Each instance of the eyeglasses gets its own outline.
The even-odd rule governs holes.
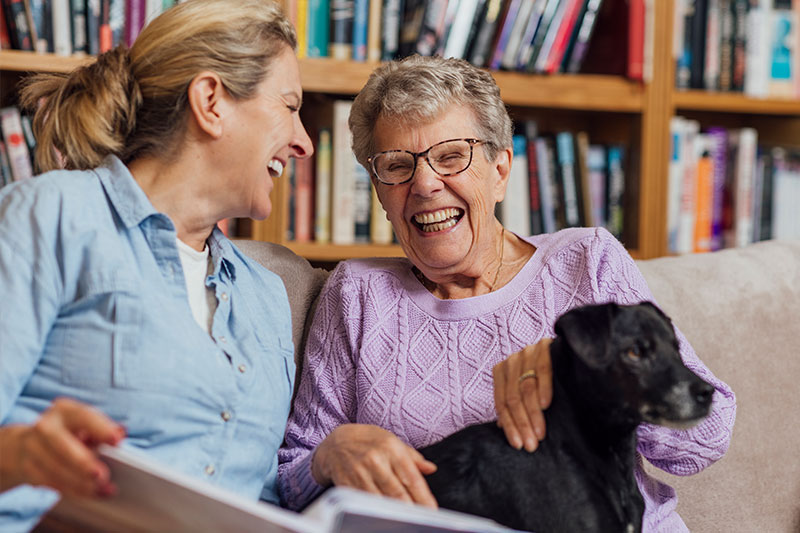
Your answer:
[[[416,153],[404,150],[391,150],[378,153],[368,158],[373,172],[379,181],[388,185],[398,185],[410,181],[414,175],[419,157],[424,157],[433,171],[443,177],[453,176],[466,170],[471,164],[474,145],[487,142],[478,139],[467,138],[446,140],[433,145],[423,152]]]

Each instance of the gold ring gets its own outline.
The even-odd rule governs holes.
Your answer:
[[[522,383],[525,379],[532,378],[536,378],[537,376],[536,371],[532,369],[530,369],[521,374],[518,379],[518,383]]]

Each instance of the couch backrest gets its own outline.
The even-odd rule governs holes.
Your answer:
[[[725,457],[695,477],[677,478],[651,468],[651,472],[677,489],[679,500],[678,511],[692,532],[722,531],[800,532],[800,388],[800,241],[788,242],[767,242],[720,252],[637,262],[658,303],[690,341],[699,356],[716,375],[731,386],[737,398],[737,413],[731,445]]]

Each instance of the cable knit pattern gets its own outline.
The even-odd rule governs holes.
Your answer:
[[[391,431],[415,448],[429,445],[466,426],[495,419],[491,368],[510,354],[553,333],[555,319],[575,306],[613,301],[629,305],[653,298],[636,266],[624,248],[604,229],[580,228],[526,238],[538,250],[512,281],[491,294],[458,300],[439,300],[429,293],[413,275],[407,259],[370,259],[341,262],[324,287],[308,340],[301,382],[287,429],[285,447],[279,451],[279,487],[284,504],[298,510],[323,490],[313,480],[309,469],[314,449],[337,425],[352,422],[374,424]],[[723,455],[729,444],[735,413],[734,393],[704,366],[682,334],[678,333],[681,354],[686,364],[716,388],[712,412],[702,424],[686,432],[644,425],[639,428],[639,452],[656,466],[676,475],[694,474]],[[644,531],[688,531],[675,511],[676,499],[673,489],[647,476],[639,465],[635,476],[646,501]]]

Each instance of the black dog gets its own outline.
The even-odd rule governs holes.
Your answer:
[[[691,427],[708,414],[714,389],[683,365],[671,321],[651,303],[623,307],[612,303],[574,309],[564,314],[555,324],[556,337],[551,346],[554,394],[552,404],[545,412],[547,435],[533,454],[510,447],[502,431],[492,422],[469,427],[419,451],[438,466],[438,471],[426,478],[441,507],[487,517],[512,528],[540,532],[640,532],[644,505],[634,477],[636,429],[641,421],[681,428]]]

